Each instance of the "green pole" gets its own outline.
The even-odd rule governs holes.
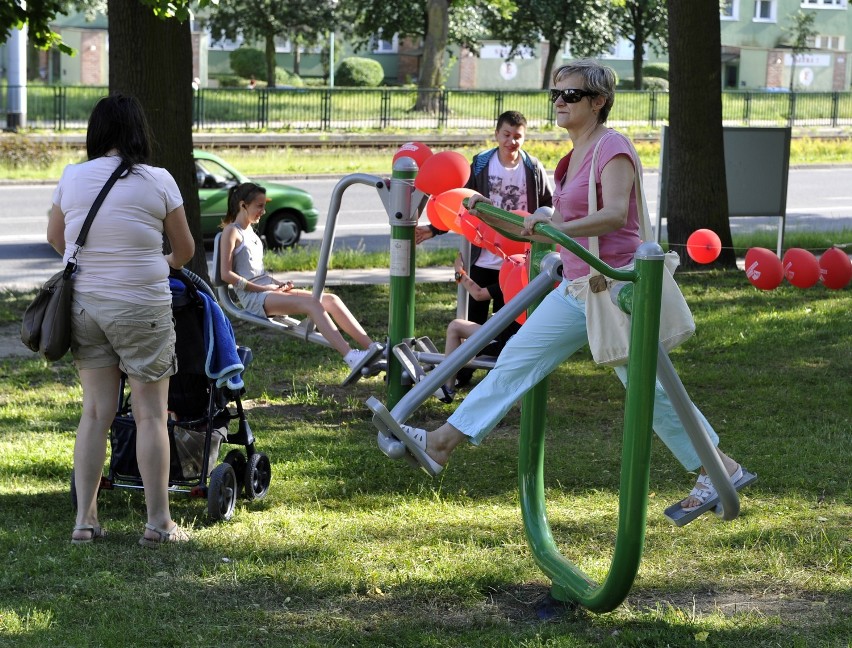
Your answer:
[[[417,172],[417,165],[410,157],[400,157],[394,162],[391,181],[389,219],[391,228],[390,251],[390,282],[388,338],[389,351],[396,345],[414,337],[415,289],[415,228],[419,214],[412,208],[413,182]],[[403,383],[403,367],[393,353],[389,352],[387,360],[387,408],[392,409],[411,386]]]
[[[619,517],[614,550],[609,570],[603,582],[598,584],[560,554],[547,521],[544,482],[544,443],[548,381],[544,380],[524,396],[522,407],[519,464],[519,486],[521,507],[526,535],[535,561],[552,582],[551,594],[558,600],[572,600],[595,612],[610,612],[625,599],[638,572],[644,544],[649,484],[650,458],[664,254],[657,243],[643,243],[637,251],[634,271],[616,270],[593,256],[575,241],[547,224],[537,224],[534,232],[558,243],[609,277],[621,281],[632,281],[632,295],[619,293],[619,306],[631,313],[630,345],[619,497]],[[478,206],[477,210],[493,218],[488,223],[508,235],[517,235],[523,222],[522,218],[491,206]],[[537,257],[539,243],[533,243],[532,257]]]

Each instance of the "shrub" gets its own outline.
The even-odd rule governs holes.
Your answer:
[[[48,168],[54,161],[55,153],[47,143],[35,141],[27,137],[15,134],[16,135],[0,135],[0,166],[12,169],[28,166],[36,168]]]
[[[669,83],[667,79],[655,77],[643,77],[643,90],[647,91],[651,90],[664,91],[669,91]],[[627,78],[620,81],[617,87],[623,90],[635,90],[635,80],[632,78]]]
[[[302,78],[282,68],[277,67],[275,73],[276,86],[280,86],[303,87],[305,84]]]
[[[225,88],[231,88],[246,87],[248,84],[248,80],[235,75],[217,75],[211,78],[218,82],[218,87]]]
[[[342,60],[335,73],[335,81],[336,85],[344,86],[367,87],[375,87],[381,84],[384,78],[384,71],[380,63],[374,60],[360,57],[350,57]]]
[[[669,91],[669,84],[668,79],[656,77],[645,77],[643,81],[643,89],[648,90]]]
[[[257,79],[266,78],[266,61],[264,53],[260,50],[247,47],[240,47],[229,54],[231,70],[237,75],[248,79],[253,76]]]
[[[669,63],[653,63],[643,66],[643,73],[645,77],[653,77],[668,80],[669,78]]]

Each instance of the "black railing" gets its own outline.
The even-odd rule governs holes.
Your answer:
[[[518,110],[526,116],[532,129],[554,125],[552,105],[543,91],[467,90],[420,90],[413,88],[305,88],[245,89],[212,88],[195,91],[193,115],[195,130],[298,131],[416,129],[491,129],[500,113],[508,109]],[[724,124],[734,126],[817,126],[832,127],[852,125],[852,92],[810,92],[806,93],[731,91],[722,93]],[[95,102],[109,90],[104,86],[35,86],[27,86],[27,127],[59,131],[85,128],[89,114]],[[668,122],[669,97],[667,92],[620,90],[609,119],[613,125],[644,125],[656,127]],[[0,97],[4,98],[0,119],[7,117],[8,96],[16,87],[0,86]]]

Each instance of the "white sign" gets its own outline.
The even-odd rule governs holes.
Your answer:
[[[798,67],[804,65],[812,67],[829,67],[831,64],[831,54],[810,54],[806,53],[797,55],[795,62]],[[784,65],[789,67],[793,65],[793,56],[790,54],[784,54]]]
[[[479,58],[484,59],[508,59],[511,48],[508,46],[500,44],[483,44],[480,50]],[[530,59],[534,58],[534,53],[532,49],[527,47],[521,47],[511,58]]]
[[[807,67],[800,70],[798,74],[798,80],[801,85],[806,87],[812,85],[814,78],[814,74],[812,69]]]
[[[391,239],[390,275],[396,277],[409,277],[411,274],[411,241],[404,239]]]
[[[513,79],[517,76],[518,68],[516,64],[510,61],[501,64],[500,69],[500,74],[503,79],[508,81]]]

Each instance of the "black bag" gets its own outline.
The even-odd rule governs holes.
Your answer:
[[[71,334],[71,309],[73,285],[73,275],[77,268],[76,257],[84,243],[93,220],[107,194],[117,180],[130,167],[127,162],[122,161],[118,168],[112,174],[96,198],[80,231],[76,244],[76,249],[70,258],[65,269],[51,277],[42,287],[34,300],[26,309],[22,323],[21,338],[23,344],[33,351],[40,353],[44,358],[50,361],[60,360],[70,348]]]
[[[54,275],[42,286],[33,302],[27,307],[23,319],[21,333],[22,342],[33,351],[40,353],[46,360],[55,361],[63,357],[70,347],[71,333],[71,300],[73,284],[73,272],[77,267],[70,263],[66,269]]]

